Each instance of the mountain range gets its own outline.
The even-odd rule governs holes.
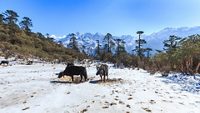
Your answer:
[[[145,32],[141,37],[141,38],[146,40],[147,42],[147,44],[143,46],[151,48],[154,50],[162,50],[163,48],[163,41],[168,39],[170,35],[175,35],[179,37],[186,37],[195,34],[200,34],[200,26],[196,26],[198,27],[189,27],[171,28],[166,28],[157,32],[153,33],[149,35],[145,35]],[[80,50],[84,50],[86,53],[91,55],[95,53],[95,49],[97,46],[97,41],[95,40],[99,40],[99,41],[102,46],[104,44],[103,40],[105,35],[100,33],[96,33],[94,34],[90,33],[86,33],[82,34],[78,32],[76,34],[75,32],[76,39],[77,37],[78,46]],[[135,40],[139,38],[138,37],[137,35],[133,36],[129,35],[123,35],[121,36],[113,36],[114,39],[122,39],[126,42],[125,45],[127,52],[132,53],[132,51],[135,47],[136,45]],[[66,48],[68,44],[69,44],[71,36],[70,35],[66,35],[62,37],[57,37],[53,35],[53,39],[54,38],[56,42],[61,42]],[[83,49],[83,44],[86,47],[84,48]],[[155,54],[155,51],[154,52]]]

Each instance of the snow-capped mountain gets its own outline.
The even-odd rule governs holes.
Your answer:
[[[163,48],[163,41],[169,38],[170,35],[175,35],[180,37],[184,37],[195,34],[200,34],[200,26],[196,27],[194,27],[188,28],[190,27],[172,28],[166,28],[158,32],[153,33],[149,35],[142,35],[142,38],[146,40],[147,41],[147,45],[146,43],[145,47],[149,47],[153,49],[153,50],[157,49],[158,50],[162,50]],[[76,33],[75,33],[78,43],[79,49],[84,51],[89,54],[93,54],[95,53],[95,49],[97,46],[97,41],[95,40],[99,40],[100,44],[102,45],[104,44],[103,40],[105,35],[104,35],[100,33],[94,33],[96,34],[88,33],[81,34],[78,32]],[[116,38],[122,39],[126,42],[125,46],[126,50],[130,53],[132,53],[132,51],[135,47],[136,46],[135,41],[138,37],[136,33],[135,36],[127,35],[117,36],[113,36],[114,39],[118,39]],[[55,38],[57,42],[60,41],[66,48],[68,44],[69,44],[71,36],[69,35],[67,35],[61,38]],[[85,46],[83,49],[83,45]]]
[[[166,28],[160,31],[147,36],[144,36],[144,38],[147,42],[147,43],[146,47],[147,46],[154,49],[162,50],[163,48],[163,41],[169,38],[170,35],[176,35],[176,36],[184,38],[185,37],[195,34],[200,34],[200,26],[196,27],[193,27],[189,28],[189,27],[173,28]]]

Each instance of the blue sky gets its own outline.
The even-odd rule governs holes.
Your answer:
[[[116,36],[125,35],[136,35],[136,30],[144,30],[145,34],[149,34],[160,30],[166,27],[187,27],[200,26],[200,0],[0,0],[0,11],[1,13],[8,9],[16,11],[20,16],[20,18],[27,16],[31,18],[33,22],[34,27],[31,29],[35,32],[39,32],[52,34],[60,36],[73,32],[78,32],[82,33],[89,32],[94,33],[99,32],[104,34],[108,32]]]

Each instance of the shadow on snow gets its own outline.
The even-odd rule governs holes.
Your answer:
[[[200,76],[195,76],[197,77],[192,76],[188,76],[180,74],[175,74],[171,75],[167,77],[157,77],[162,79],[161,81],[167,84],[175,84],[179,86],[180,86],[180,90],[182,91],[186,91],[192,93],[200,93]],[[179,88],[176,88],[172,87],[173,90],[179,90]]]

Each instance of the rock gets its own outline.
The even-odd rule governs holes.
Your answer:
[[[128,104],[127,103],[126,107],[130,108],[132,107]]]
[[[108,106],[104,106],[102,107],[103,109],[110,108]]]
[[[134,98],[130,97],[129,96],[128,100],[132,100]]]
[[[141,108],[147,112],[151,112],[151,110],[147,108]]]
[[[119,104],[126,104],[122,101],[119,101]]]
[[[27,108],[23,108],[22,110],[26,110],[30,108],[31,107],[25,107]]]
[[[152,104],[153,104],[157,103],[153,100],[150,100],[151,105]]]
[[[113,102],[109,104],[111,105],[110,106],[116,105],[118,104]]]
[[[83,113],[84,113],[89,110],[86,109],[84,109],[80,112]]]

